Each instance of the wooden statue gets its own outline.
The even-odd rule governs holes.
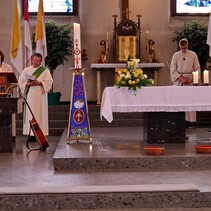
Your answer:
[[[107,52],[108,52],[107,48],[108,48],[107,44],[105,40],[101,40],[100,43],[100,50],[99,57],[96,63],[107,63]]]
[[[147,61],[145,62],[152,63],[159,63],[159,61],[156,57],[155,46],[155,42],[151,39],[147,39],[146,54],[147,52]]]

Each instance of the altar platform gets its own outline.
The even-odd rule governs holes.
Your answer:
[[[61,210],[80,210],[84,211],[92,210],[103,211],[107,210],[118,211],[156,211],[160,210],[171,211],[183,211],[210,210],[211,206],[211,185],[210,154],[197,154],[194,148],[196,142],[204,143],[204,141],[209,142],[211,134],[207,128],[188,129],[186,133],[188,138],[185,144],[166,145],[166,150],[164,154],[160,156],[147,156],[143,150],[142,136],[143,134],[141,129],[136,127],[110,128],[91,128],[91,132],[93,140],[92,146],[87,142],[81,142],[77,143],[73,142],[69,145],[66,144],[66,130],[61,137],[48,136],[50,147],[46,152],[38,151],[33,151],[29,153],[25,145],[26,137],[21,136],[17,137],[16,141],[13,145],[14,149],[12,153],[0,153],[0,195],[1,199],[0,204],[1,211],[8,210],[40,210],[44,211]],[[55,159],[59,159],[67,165],[66,170],[59,168],[55,168]],[[158,159],[166,160],[172,162],[172,166],[162,166]],[[140,164],[131,162],[130,159],[139,159]],[[32,148],[38,145],[35,143],[31,143]],[[195,164],[190,160],[195,159]],[[112,167],[114,163],[117,168]],[[122,165],[127,162],[127,166]],[[93,163],[99,163],[94,166]],[[74,171],[71,165],[75,168]]]
[[[187,139],[186,143],[174,144],[153,144],[153,146],[165,146],[165,153],[161,155],[147,155],[143,148],[146,146],[151,146],[144,142],[143,132],[143,128],[137,127],[133,127],[131,128],[104,128],[92,129],[93,137],[92,144],[89,144],[88,141],[78,141],[80,142],[73,141],[69,144],[66,144],[67,130],[65,130],[60,140],[57,148],[53,157],[54,168],[58,171],[64,170],[79,171],[98,171],[121,170],[129,171],[134,170],[148,171],[149,170],[187,170],[206,169],[211,168],[211,154],[201,154],[196,152],[195,147],[197,145],[211,145],[211,133],[202,128],[197,129],[201,133],[200,137],[197,137],[195,130],[187,130]],[[205,134],[201,134],[203,130]]]

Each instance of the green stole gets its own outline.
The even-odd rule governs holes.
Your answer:
[[[36,77],[34,78],[36,79],[43,73],[46,68],[47,67],[41,66],[37,69],[36,69],[32,75],[32,76]],[[27,99],[27,95],[29,91],[30,87],[29,85],[26,89],[25,94],[25,95]]]
[[[44,71],[44,70],[48,69],[47,68],[43,66],[41,66],[35,70],[33,74],[32,74],[35,78],[36,80]],[[28,93],[30,88],[30,87],[29,85],[26,89],[25,94],[26,100],[27,98]],[[24,103],[24,123],[25,121],[25,115],[26,107],[26,103]]]

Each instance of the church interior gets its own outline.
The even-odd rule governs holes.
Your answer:
[[[189,15],[172,15],[172,8],[173,0],[148,1],[128,0],[82,0],[77,0],[77,15],[45,15],[45,19],[50,19],[62,24],[67,23],[71,25],[79,22],[82,54],[81,65],[84,70],[84,76],[90,131],[90,140],[71,140],[67,142],[69,123],[70,101],[73,90],[72,82],[74,78],[72,70],[74,66],[74,55],[70,56],[64,64],[57,67],[54,73],[53,90],[62,94],[58,105],[49,105],[49,134],[47,138],[49,145],[48,150],[29,150],[26,145],[27,137],[22,135],[23,112],[17,112],[15,122],[15,137],[8,137],[8,129],[3,128],[7,117],[11,117],[12,109],[16,110],[16,102],[11,99],[9,106],[4,104],[4,97],[0,97],[0,140],[9,145],[10,152],[0,152],[0,210],[21,210],[25,211],[40,210],[46,211],[61,210],[85,211],[92,210],[104,211],[108,210],[115,211],[159,211],[194,211],[198,210],[207,211],[211,209],[211,184],[210,180],[211,172],[210,152],[200,153],[196,151],[197,144],[211,147],[211,115],[210,111],[197,112],[197,127],[193,129],[182,127],[176,130],[169,127],[170,120],[165,120],[164,116],[178,122],[184,125],[184,111],[176,115],[171,114],[176,112],[152,112],[153,116],[146,116],[144,112],[113,112],[113,120],[110,124],[103,116],[101,120],[102,104],[102,96],[107,87],[113,87],[117,82],[117,72],[123,68],[129,55],[136,59],[140,59],[140,66],[147,75],[153,79],[156,87],[172,86],[169,67],[172,56],[178,49],[178,44],[173,40],[176,31],[186,23],[195,19],[204,21],[208,24],[209,14],[195,16]],[[11,64],[17,78],[20,74],[11,63],[10,54],[12,19],[12,13],[15,1],[6,1],[0,0],[0,13],[2,18],[0,30],[0,48],[5,52],[5,62]],[[163,132],[153,132],[152,137],[148,136],[149,128],[156,127],[145,123],[147,118],[158,119],[168,129]],[[133,50],[126,54],[118,49],[124,47],[122,41],[129,36],[133,46]],[[159,154],[148,154],[144,149],[151,145],[164,150]],[[22,35],[24,30],[23,15],[23,0],[18,0]],[[30,14],[31,33],[35,31],[36,25],[36,14]],[[153,43],[154,57],[149,56],[148,45],[151,41]],[[31,148],[37,148],[39,143],[29,143]],[[168,136],[168,130],[173,130],[172,137]],[[3,109],[11,110],[5,116]],[[203,90],[208,90],[210,86],[203,86]],[[105,54],[101,55],[104,46]],[[160,141],[160,135],[165,137]]]

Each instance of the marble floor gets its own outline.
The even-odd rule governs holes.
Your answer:
[[[127,171],[123,170],[95,171],[58,171],[54,170],[53,161],[53,157],[61,137],[55,136],[50,136],[48,139],[50,146],[46,152],[38,151],[29,151],[26,147],[26,136],[18,136],[14,144],[13,153],[0,153],[0,189],[6,187],[57,187],[68,186],[119,185],[136,185],[159,184],[192,184],[196,186],[200,192],[211,192],[211,169],[193,170],[149,170],[145,171],[141,170],[131,170]],[[99,153],[103,153],[110,156],[114,154],[124,154],[124,156],[147,156],[142,151],[135,148],[127,150],[125,149],[130,148],[129,143],[137,144],[141,142],[142,132],[141,128],[132,127],[127,128],[92,128],[91,131],[93,142],[98,145]],[[200,155],[195,152],[194,147],[196,143],[209,144],[211,135],[207,128],[198,128],[194,129],[187,129],[186,133],[188,138],[186,144],[179,144],[169,145],[170,151],[167,153],[174,153],[178,156],[211,156],[210,154]],[[178,211],[183,210],[198,210],[196,209],[175,209],[161,209],[164,210]],[[72,148],[67,144],[66,153],[71,153]],[[115,143],[116,148],[110,147],[111,143]],[[158,209],[142,209],[141,210],[152,211]],[[36,147],[36,143],[31,143],[31,147]],[[199,210],[211,210],[205,208]],[[129,209],[135,211],[140,209]],[[87,152],[79,152],[83,154]]]
[[[129,185],[144,184],[183,183],[189,183],[194,184],[202,191],[211,191],[211,169],[181,171],[175,170],[164,170],[160,171],[155,170],[149,171],[133,170],[127,171],[123,170],[95,171],[72,171],[55,171],[52,160],[57,146],[61,137],[56,136],[48,137],[48,139],[50,146],[47,151],[31,151],[30,153],[25,144],[26,140],[26,136],[18,136],[14,145],[13,153],[0,153],[0,187],[10,187],[15,186],[19,187],[24,186],[51,186],[74,185],[117,185],[122,184]],[[131,127],[129,128],[94,128],[91,130],[92,134],[93,142],[95,141],[99,148],[101,155],[97,155],[102,157],[102,153],[112,156],[123,153],[126,156],[147,156],[140,150],[136,150],[134,145],[134,149],[130,149],[129,143],[139,143],[142,132],[137,128]],[[198,128],[194,130],[190,129],[187,130],[187,135],[189,139],[185,144],[169,145],[170,151],[167,155],[165,153],[163,156],[169,156],[169,153],[173,153],[179,156],[211,156],[210,154],[199,155],[195,152],[194,147],[197,142],[209,141],[211,136],[211,132],[208,131],[208,128]],[[70,154],[72,149],[72,148],[67,145],[66,152]],[[109,143],[114,143],[119,149],[111,147]],[[35,143],[31,143],[31,147],[37,146]],[[85,154],[88,152],[77,152],[81,154]]]

